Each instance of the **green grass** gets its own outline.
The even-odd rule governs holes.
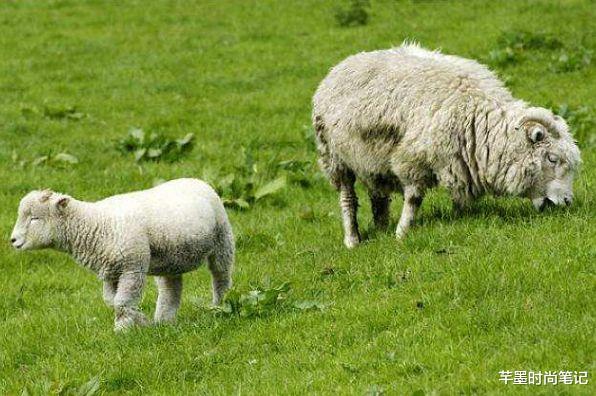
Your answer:
[[[313,300],[331,305],[322,312],[279,308],[259,318],[219,317],[204,308],[210,296],[208,272],[204,269],[185,277],[185,291],[177,325],[137,330],[120,336],[112,332],[112,314],[102,303],[100,282],[62,253],[48,251],[17,253],[6,243],[0,244],[0,394],[20,394],[24,387],[41,394],[100,378],[99,394],[413,394],[533,393],[594,394],[596,229],[595,216],[596,151],[587,139],[582,144],[583,166],[575,185],[576,201],[572,208],[536,214],[527,200],[486,198],[476,203],[468,215],[455,217],[446,192],[434,191],[424,202],[415,227],[404,242],[397,243],[391,234],[373,233],[363,246],[350,252],[343,248],[336,194],[313,169],[311,187],[290,186],[274,199],[265,199],[247,211],[229,211],[238,240],[236,287],[244,293],[254,285],[275,285],[291,281],[290,301]],[[352,53],[397,45],[405,38],[415,38],[425,46],[468,57],[486,59],[504,32],[523,30],[553,35],[567,47],[595,48],[593,1],[532,1],[478,2],[373,1],[368,25],[342,29],[335,20],[337,3],[314,1],[124,1],[4,1],[0,6],[0,183],[0,236],[8,240],[20,198],[31,189],[48,187],[88,200],[152,186],[154,180],[203,175],[207,170],[228,173],[241,163],[241,147],[254,145],[259,164],[273,158],[315,161],[315,154],[303,138],[310,124],[311,95],[330,67]],[[565,103],[594,110],[596,83],[593,65],[569,72],[554,73],[549,63],[559,50],[529,50],[520,62],[497,69],[516,96],[538,105]],[[116,150],[114,143],[134,127],[175,138],[195,133],[195,149],[178,162],[137,162]],[[499,382],[499,370],[589,370],[589,386],[516,386]],[[74,105],[83,119],[50,117],[21,110]],[[75,154],[80,163],[33,165],[29,162],[50,152]],[[361,189],[360,221],[366,231],[372,215]],[[151,315],[156,294],[151,282],[141,307]],[[299,216],[305,205],[313,209],[314,220]],[[392,217],[398,216],[402,199],[395,197]]]

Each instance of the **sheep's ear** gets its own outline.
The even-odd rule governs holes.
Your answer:
[[[535,143],[544,139],[547,132],[556,138],[560,137],[556,122],[559,122],[556,117],[549,111],[543,108],[533,107],[527,109],[525,114],[520,119],[517,124],[516,130],[525,130],[530,140]],[[542,131],[538,132],[537,127]]]
[[[532,143],[536,143],[541,141],[544,140],[546,133],[546,128],[543,126],[539,124],[535,124],[528,127],[526,131],[528,138]]]

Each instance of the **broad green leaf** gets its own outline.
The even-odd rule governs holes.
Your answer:
[[[86,114],[81,112],[76,112],[75,110],[75,112],[67,114],[66,118],[74,120],[79,120],[85,117]]]
[[[144,141],[145,134],[143,130],[139,128],[134,128],[129,131],[129,135],[139,142],[141,145]]]
[[[291,289],[291,283],[289,282],[285,282],[283,283],[277,287],[275,289],[281,292],[286,293]]]
[[[235,175],[234,174],[230,174],[220,179],[217,183],[217,184],[220,188],[224,189],[232,185],[235,179]]]
[[[45,163],[49,160],[49,158],[46,154],[45,156],[42,156],[35,159],[32,163],[33,166],[38,166]]]
[[[21,108],[21,114],[26,117],[39,114],[39,110],[34,106],[22,105]]]
[[[150,158],[155,159],[153,158],[158,158],[162,155],[162,151],[161,149],[157,149],[151,148],[147,150],[147,157]]]
[[[315,216],[314,211],[311,206],[305,205],[300,208],[298,215],[302,220],[311,221],[315,219]]]
[[[98,377],[95,377],[91,379],[91,380],[84,384],[79,387],[74,393],[77,396],[92,396],[98,391],[100,386],[100,382]]]
[[[296,309],[308,311],[306,310],[320,310],[320,311],[324,310],[327,306],[328,305],[315,301],[311,301],[306,300],[302,301],[296,301],[293,305]]]
[[[53,157],[54,162],[55,161],[62,162],[73,164],[75,164],[79,163],[79,162],[78,158],[73,155],[66,153],[60,153]]]
[[[235,199],[234,201],[237,206],[243,209],[248,209],[250,206],[250,204],[245,200],[241,198],[237,198],[239,199]]]
[[[286,177],[282,176],[268,183],[257,189],[254,195],[255,200],[257,201],[267,196],[275,193],[286,187],[287,183]]]
[[[193,133],[189,133],[182,138],[177,140],[176,142],[182,147],[183,147],[191,143],[194,138],[194,134]]]
[[[145,155],[147,151],[147,149],[143,148],[136,150],[134,154],[135,158],[135,161],[140,161]]]

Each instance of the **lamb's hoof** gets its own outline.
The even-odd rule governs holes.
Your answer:
[[[344,244],[348,249],[352,249],[356,247],[360,244],[360,237],[358,236],[346,236],[344,239]]]

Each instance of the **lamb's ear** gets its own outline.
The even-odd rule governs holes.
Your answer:
[[[54,203],[54,205],[57,210],[57,211],[61,213],[65,211],[69,204],[71,199],[69,196],[64,195],[60,195],[56,200]]]

